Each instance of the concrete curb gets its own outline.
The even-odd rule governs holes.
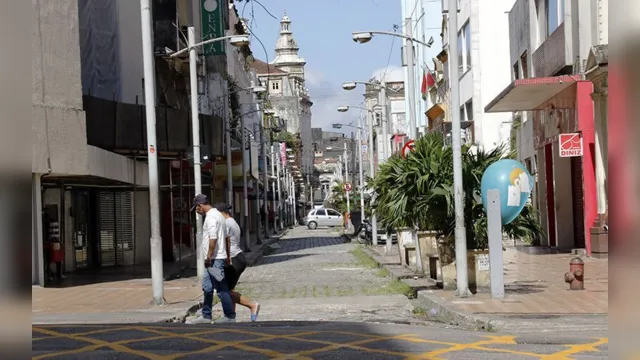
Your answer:
[[[472,330],[497,331],[497,328],[491,319],[475,315],[446,306],[443,300],[429,290],[418,291],[417,297],[418,302],[428,310],[428,316],[432,319],[448,324],[453,325]]]

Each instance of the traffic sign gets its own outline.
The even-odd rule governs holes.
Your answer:
[[[350,192],[352,189],[352,184],[350,182],[346,182],[345,184],[344,182],[343,188],[345,191]]]
[[[411,140],[404,144],[404,145],[401,151],[402,157],[405,158],[407,158],[406,157],[411,150],[412,152],[415,146],[415,142],[412,140]]]
[[[580,133],[566,133],[564,134],[559,134],[559,145],[560,157],[578,157],[583,156],[583,141],[582,137]]]

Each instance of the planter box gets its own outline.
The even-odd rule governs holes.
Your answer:
[[[490,292],[490,280],[489,257],[488,250],[469,250],[467,253],[467,264],[468,270],[469,290],[474,293],[481,292]],[[454,238],[451,236],[439,241],[438,247],[441,266],[442,285],[444,290],[455,290],[457,286],[456,282],[456,264],[455,259]]]
[[[423,261],[422,263],[425,264],[425,271],[430,278],[441,281],[442,279],[438,250],[437,232],[433,231],[418,231],[417,237],[420,244],[421,254]]]

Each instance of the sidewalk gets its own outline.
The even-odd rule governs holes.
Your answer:
[[[489,293],[477,294],[469,298],[457,298],[453,292],[433,289],[433,281],[428,279],[412,279],[404,280],[415,288],[420,284],[431,290],[416,289],[420,303],[431,316],[449,323],[477,329],[515,331],[560,331],[572,328],[588,331],[600,331],[608,329],[608,259],[585,258],[585,291],[569,291],[563,275],[569,270],[569,262],[573,255],[554,253],[548,249],[523,245],[515,247],[505,243],[504,261],[505,267],[505,299],[500,300],[492,299]],[[395,254],[384,256],[384,247],[368,248],[370,254],[384,267],[389,268],[391,273],[397,273],[400,266],[396,245],[394,248]]]
[[[195,257],[184,259],[179,263],[164,263],[164,297],[168,304],[163,306],[151,306],[152,288],[150,276],[150,265],[109,269],[105,269],[97,273],[70,274],[60,287],[52,287],[44,288],[37,286],[32,287],[32,324],[72,324],[135,323],[150,322],[183,321],[187,314],[196,311],[200,304],[202,293],[201,286],[196,277]],[[247,252],[247,259],[250,264],[258,261],[267,246],[277,241],[279,236],[266,240],[260,245],[254,245],[251,252]]]

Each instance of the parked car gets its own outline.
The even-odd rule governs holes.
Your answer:
[[[342,226],[343,222],[343,216],[337,211],[333,209],[319,208],[321,209],[312,209],[303,220],[303,224],[307,226],[310,229],[315,229],[319,226],[324,226],[333,227]]]

